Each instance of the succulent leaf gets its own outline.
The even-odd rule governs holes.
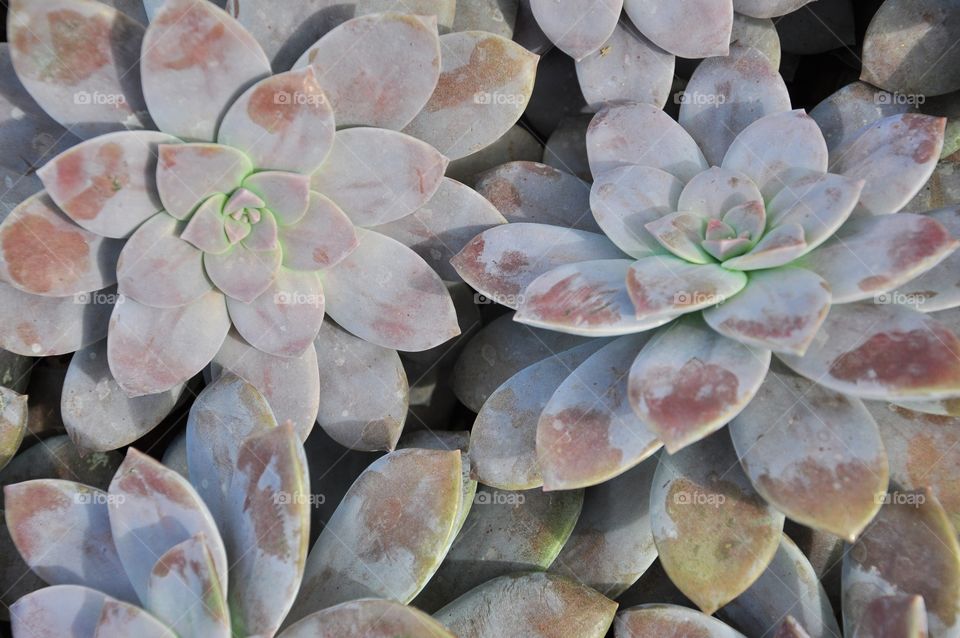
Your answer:
[[[114,600],[106,600],[103,604],[93,638],[109,638],[113,636],[136,636],[140,638],[175,638],[176,634],[159,620],[142,609],[134,605]]]
[[[10,607],[11,629],[17,636],[94,636],[105,604],[114,600],[105,594],[89,587],[74,585],[57,585],[39,589],[20,598]]]
[[[633,262],[625,274],[627,289],[634,306],[637,318],[648,320],[671,318],[722,303],[743,289],[748,284],[748,277],[741,272],[725,269],[716,264],[693,264],[671,255],[644,257]]]
[[[310,192],[308,206],[305,213],[298,221],[280,227],[278,232],[280,244],[283,248],[283,265],[288,268],[303,271],[315,271],[336,265],[350,254],[358,245],[358,236],[353,223],[341,208],[327,197],[315,192]]]
[[[156,177],[156,186],[165,211],[177,219],[187,219],[202,202],[212,195],[232,193],[254,169],[248,157],[239,150],[226,146],[209,143],[189,143],[191,144],[160,145]],[[194,0],[175,0],[179,2],[188,2]]]
[[[555,45],[572,58],[579,60],[601,48],[615,30],[625,0],[577,0],[564,4],[560,4],[547,0],[530,0],[530,8],[540,28]]]
[[[912,306],[924,312],[931,312],[955,308],[960,305],[960,284],[957,273],[960,273],[960,254],[955,250],[938,264],[900,287],[890,295],[901,303]],[[926,216],[939,222],[953,238],[960,238],[960,207],[955,206],[928,212]]]
[[[27,396],[19,394],[9,388],[0,386],[0,469],[4,468],[14,456],[22,443],[28,424]]]
[[[203,263],[206,274],[219,290],[232,299],[245,303],[250,303],[267,291],[273,283],[282,262],[283,252],[279,246],[266,250],[254,250],[243,241],[236,243],[222,254],[203,253]]]
[[[661,638],[686,638],[693,633],[704,638],[743,638],[742,634],[713,617],[682,606],[670,604],[644,604],[624,610],[618,614],[614,624],[616,638],[635,638],[640,636],[655,635]]]
[[[918,595],[892,595],[876,597],[866,606],[856,624],[852,638],[873,638],[892,634],[906,638],[923,638],[929,635],[926,609],[923,597]]]
[[[373,599],[360,599],[343,603],[312,614],[282,632],[277,638],[393,638],[400,636],[411,638],[455,638],[447,629],[429,616],[415,608],[387,600]]]
[[[686,5],[669,4],[664,6],[653,0],[624,0],[624,8],[632,23],[657,46],[677,56],[687,58],[702,58],[727,55],[734,17],[733,3],[726,0],[696,0]]]

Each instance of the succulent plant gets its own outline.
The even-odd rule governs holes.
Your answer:
[[[365,11],[307,43],[300,32],[285,47],[303,47],[276,74],[257,40],[231,15],[202,0],[169,0],[152,9],[147,29],[117,9],[91,0],[58,0],[48,3],[12,2],[9,24],[12,68],[33,102],[29,127],[8,130],[13,152],[47,132],[63,138],[29,151],[43,189],[18,203],[0,227],[3,316],[0,347],[34,357],[77,351],[65,389],[64,419],[72,436],[87,449],[113,449],[130,443],[157,424],[176,403],[187,381],[210,363],[244,376],[267,396],[281,420],[292,420],[303,438],[315,422],[319,405],[318,367],[341,365],[318,338],[325,314],[357,338],[384,348],[415,351],[436,347],[460,332],[447,288],[433,269],[479,229],[503,220],[488,206],[471,203],[468,189],[443,177],[448,161],[482,149],[511,128],[531,88],[537,57],[499,36],[475,31],[438,36],[436,17]],[[275,30],[291,9],[285,5],[255,31],[275,48],[297,25]],[[398,429],[362,439],[359,432],[339,437],[346,443],[384,450],[396,443]],[[363,42],[347,60],[341,52]],[[233,2],[235,15],[250,2]],[[17,103],[32,103],[20,89]],[[117,426],[103,431],[101,420]]]

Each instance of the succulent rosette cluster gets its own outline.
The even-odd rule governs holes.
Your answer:
[[[477,32],[437,35],[437,16],[363,12],[308,43],[299,31],[289,42],[301,48],[296,60],[269,59],[257,39],[226,11],[202,0],[168,0],[153,10],[148,28],[110,6],[89,0],[12,3],[9,22],[11,68],[29,96],[17,95],[19,105],[33,104],[17,143],[36,142],[42,133],[60,135],[45,146],[36,174],[43,189],[20,202],[0,225],[0,271],[3,299],[2,348],[39,357],[77,351],[64,392],[64,419],[74,438],[87,449],[112,449],[129,443],[157,424],[174,406],[186,382],[212,362],[215,374],[226,368],[246,378],[268,396],[281,421],[291,420],[304,438],[317,418],[323,369],[367,370],[383,352],[427,350],[460,333],[448,288],[432,266],[459,248],[457,230],[500,222],[495,210],[478,205],[467,188],[443,177],[448,162],[492,143],[518,119],[522,106],[478,100],[477,93],[503,91],[529,95],[537,57],[499,36]],[[331,392],[328,424],[345,444],[378,450],[394,446],[403,418],[366,430],[366,420],[348,417],[356,407],[356,394]],[[384,390],[394,391],[397,364],[387,368]],[[8,119],[25,119],[22,108],[10,106]],[[268,28],[274,48],[281,34]],[[491,75],[489,66],[510,70]],[[471,117],[470,127],[453,125]]]

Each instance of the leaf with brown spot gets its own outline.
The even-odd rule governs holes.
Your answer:
[[[141,601],[146,600],[151,573],[158,559],[172,548],[198,534],[204,535],[220,582],[226,583],[227,563],[224,547],[218,532],[216,523],[196,491],[183,477],[133,448],[128,448],[125,460],[118,469],[108,490],[110,523],[115,546],[132,585]]]
[[[139,638],[177,638],[175,634],[156,618],[137,606],[118,601],[106,600],[103,605],[93,638],[113,638],[117,636],[135,636]]]
[[[506,38],[489,33],[472,31],[446,34],[440,37],[442,56],[441,71],[436,88],[426,105],[403,131],[429,143],[450,159],[460,159],[493,143],[510,129],[521,116],[532,93],[539,57]]]
[[[761,575],[773,559],[782,535],[784,516],[769,505],[754,489],[740,468],[736,453],[727,434],[720,432],[672,455],[661,455],[651,494],[651,518],[654,537],[661,561],[672,582],[706,613],[711,614],[747,590]]]
[[[37,479],[5,486],[4,491],[5,520],[12,539],[22,557],[32,570],[52,585],[86,585],[125,601],[137,601],[137,596],[128,580],[114,544],[108,511],[107,493],[72,481],[53,479]]]
[[[619,597],[656,561],[657,553],[651,530],[649,512],[649,495],[658,460],[651,458],[614,478],[589,488],[585,491],[583,507],[575,528],[551,567],[551,571],[559,573],[590,587],[611,598]]]
[[[901,286],[890,295],[898,303],[912,306],[924,312],[932,312],[950,309],[960,306],[960,252],[955,250],[938,264]],[[939,222],[953,238],[960,238],[960,207],[953,206],[927,212],[924,216]]]
[[[907,112],[915,111],[916,107],[907,100],[890,99],[892,95],[871,85],[858,81],[844,86],[826,98],[810,111],[810,115],[819,125],[831,152],[857,136],[867,124],[871,124],[885,117]]]
[[[632,363],[649,338],[650,333],[623,336],[607,344],[576,368],[557,388],[542,411],[537,425],[536,442],[537,456],[546,490],[561,490],[599,484],[624,472],[655,452],[661,445],[655,433],[637,415],[628,401],[628,374]]]
[[[302,578],[308,548],[311,499],[308,469],[302,444],[290,422],[248,437],[239,447],[228,492],[222,528],[230,564],[229,606],[233,611],[231,631],[248,635],[274,635],[294,601]]]
[[[899,594],[922,596],[926,607],[928,627],[932,636],[956,636],[960,627],[960,549],[955,530],[940,503],[929,489],[914,491],[891,491],[873,522],[843,557],[843,614],[846,633],[853,635],[855,625],[864,615],[876,599],[884,595]]]
[[[814,342],[804,356],[780,355],[780,359],[797,372],[832,390],[864,398],[883,400],[912,400],[950,398],[960,393],[960,338],[949,327],[929,316],[902,306],[860,303],[834,305],[820,330],[821,337]]]
[[[455,531],[462,504],[460,451],[400,450],[383,456],[368,467],[351,486],[310,552],[300,593],[287,620],[296,621],[313,612],[349,600],[371,596],[387,598],[407,603],[419,592],[438,567]]]
[[[421,593],[411,604],[426,611],[435,611],[474,588],[498,577],[518,572],[547,570],[554,563],[573,530],[581,511],[584,493],[580,490],[546,493],[538,489],[519,491],[505,491],[479,484],[463,527],[436,573]]]
[[[12,61],[18,77],[26,89],[48,114],[76,135],[86,138],[127,128],[141,128],[151,125],[141,90],[139,63],[144,28],[134,20],[104,3],[81,0],[51,0],[40,3],[29,0],[14,0],[10,8],[8,34]]]
[[[503,636],[516,635],[531,638],[560,638],[564,636],[576,636],[580,638],[603,638],[613,621],[617,604],[589,588],[558,575],[543,573],[517,573],[496,578],[471,590],[433,615],[460,638],[499,638]],[[551,601],[549,605],[543,604],[547,600]]]
[[[792,616],[788,615],[783,620],[778,627],[776,632],[773,638],[811,638],[805,630]]]
[[[143,92],[152,117],[161,130],[187,140],[213,141],[218,123],[237,94],[253,82],[269,74],[270,64],[256,40],[235,19],[212,3],[195,0],[168,0],[154,16],[143,40],[143,58],[141,62]]]
[[[923,598],[918,595],[892,595],[877,597],[866,607],[856,623],[853,638],[880,638],[891,635],[906,638],[926,638],[928,634],[927,614]]]
[[[637,318],[646,320],[656,326],[652,321],[667,319],[720,304],[737,294],[748,284],[748,278],[744,273],[724,268],[716,263],[696,264],[672,255],[657,255],[633,261],[625,275],[626,286],[634,307]]]
[[[310,615],[282,632],[277,638],[396,638],[400,636],[407,638],[455,638],[449,631],[434,619],[415,608],[387,600],[371,599],[361,599],[343,603]]]
[[[770,363],[770,351],[749,346],[725,337],[714,331],[697,315],[687,315],[680,320],[659,330],[634,360],[629,373],[629,400],[635,411],[662,440],[667,450],[672,453],[701,439],[720,428],[742,411],[753,398],[765,377]]]
[[[754,399],[729,425],[730,434],[739,456],[741,465],[757,491],[769,502],[797,522],[852,540],[865,528],[878,510],[888,484],[887,455],[875,422],[859,399],[835,392],[777,366],[768,375]]]
[[[715,618],[679,605],[654,603],[641,605],[624,610],[618,614],[615,623],[615,638],[641,638],[647,636],[656,636],[660,638],[743,638],[743,635]]]
[[[72,636],[94,636],[101,614],[101,610],[106,603],[114,600],[103,593],[85,586],[73,585],[56,585],[43,588],[25,595],[10,607],[11,624],[13,633],[18,636],[35,636],[45,638]]]
[[[792,614],[804,627],[810,638],[833,638],[841,635],[828,596],[809,561],[789,537],[784,534],[781,539],[779,548],[769,566],[749,588],[717,613],[720,618],[751,636],[765,634],[787,614]]]
[[[539,276],[559,266],[593,260],[620,259],[625,255],[602,234],[542,224],[524,223],[512,223],[492,227],[473,238],[450,262],[465,281],[493,302],[516,309],[523,300],[523,290]]]
[[[207,197],[218,194],[228,194],[241,185],[245,177],[251,174],[254,168],[249,158],[240,151],[226,146],[208,143],[160,145],[156,176],[156,185],[164,210],[176,219],[185,220]]]

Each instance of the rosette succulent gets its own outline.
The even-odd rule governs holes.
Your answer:
[[[0,274],[4,307],[0,346],[34,357],[84,350],[73,361],[64,394],[64,419],[74,438],[85,448],[111,449],[130,443],[159,422],[175,404],[185,383],[210,363],[245,377],[267,396],[281,420],[291,420],[304,438],[318,415],[321,367],[343,366],[335,341],[368,367],[380,353],[354,344],[367,342],[382,350],[423,351],[460,333],[448,288],[431,266],[459,248],[463,229],[499,223],[497,212],[472,204],[468,189],[443,177],[449,161],[495,142],[519,117],[523,105],[477,97],[493,92],[529,95],[537,57],[503,38],[480,32],[437,35],[437,17],[363,11],[309,43],[270,21],[288,17],[284,8],[267,20],[272,55],[285,32],[299,55],[275,73],[258,40],[233,17],[206,0],[168,0],[155,8],[148,28],[112,7],[90,0],[12,2],[9,20],[10,56],[16,76],[33,99],[18,95],[18,104],[28,105],[34,133],[60,131],[64,143],[48,144],[36,172],[43,189],[16,205],[0,227]],[[371,428],[351,417],[356,396],[331,398],[329,425],[343,443],[371,449],[392,448],[403,423],[394,419]],[[384,388],[396,383],[388,365]],[[340,326],[321,329],[326,315]],[[332,338],[341,327],[353,336]],[[7,117],[24,119],[18,106]]]

